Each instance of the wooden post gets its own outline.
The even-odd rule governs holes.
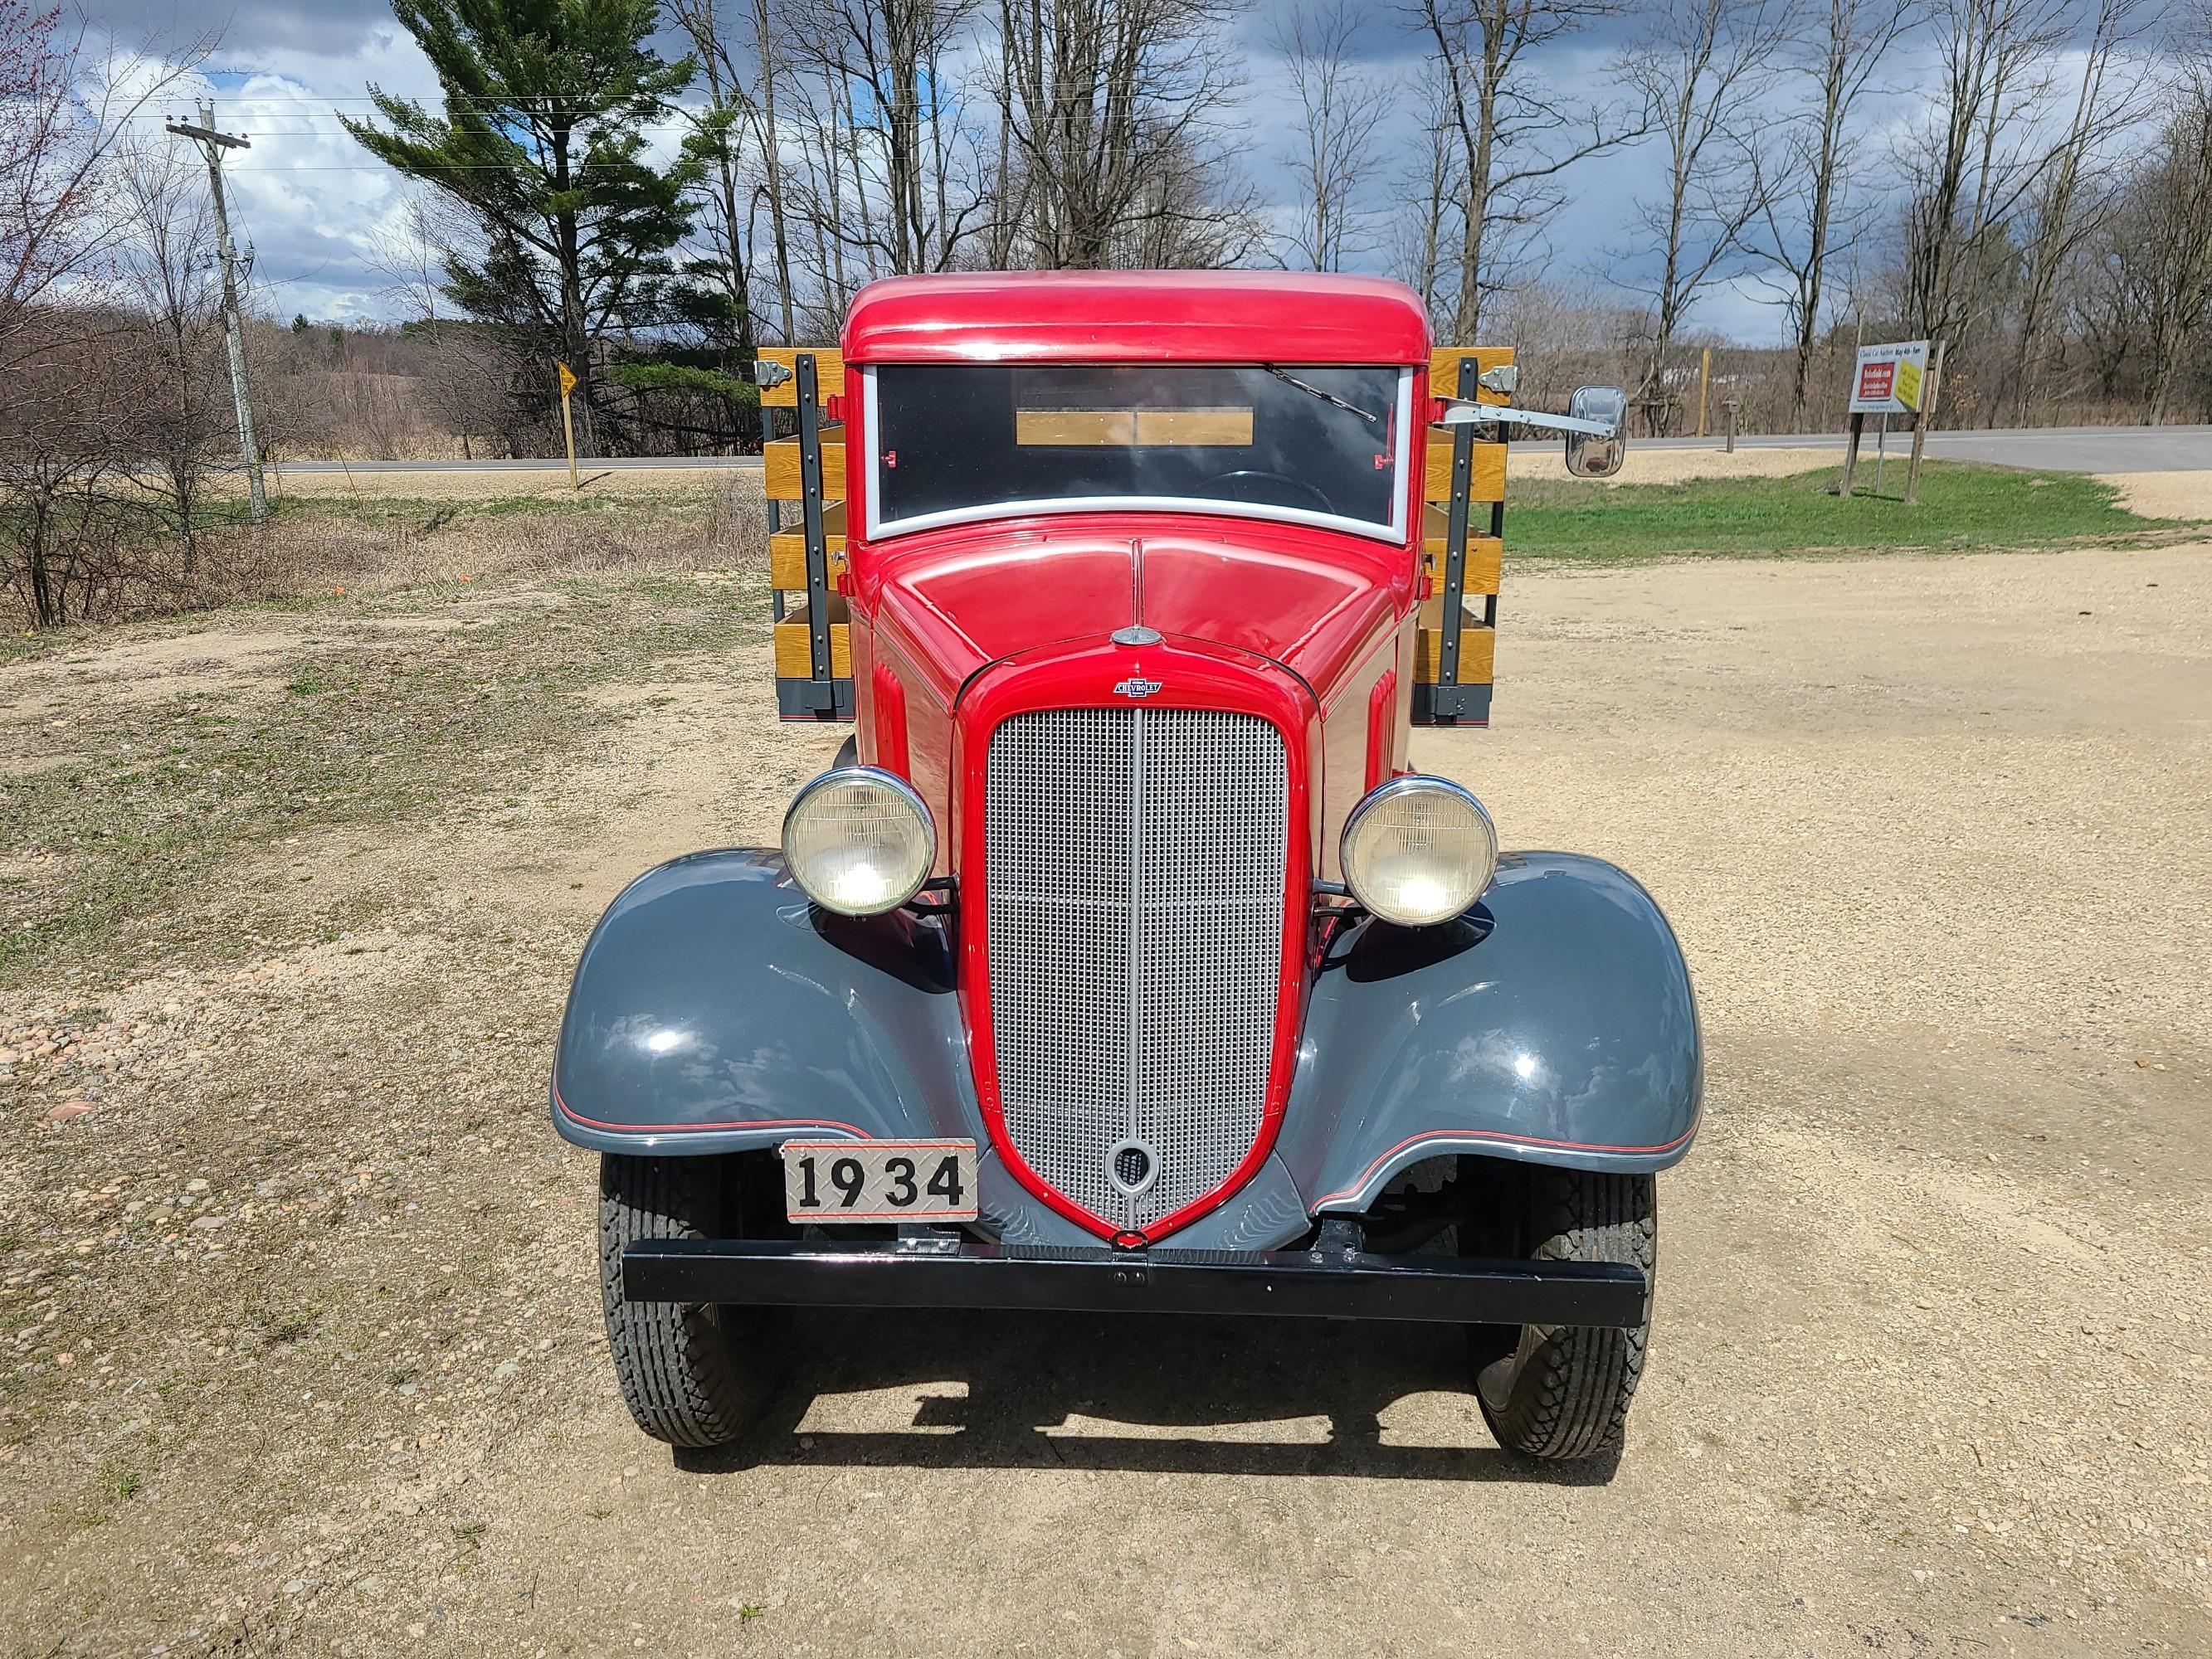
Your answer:
[[[1851,495],[1864,419],[1863,413],[1854,413],[1850,416],[1846,453],[1839,485],[1839,497],[1847,499]]]
[[[1707,434],[1707,398],[1712,349],[1709,346],[1702,349],[1696,435],[1702,440]]]
[[[557,363],[565,443],[573,494],[580,492],[571,410],[571,395],[577,379],[566,363]]]
[[[1739,404],[1739,400],[1735,398],[1723,399],[1725,427],[1725,452],[1730,453],[1735,453]]]
[[[1906,505],[1917,505],[1918,488],[1926,432],[1932,419],[1940,387],[1946,343],[1939,337],[1933,343],[1929,366],[1915,417],[1908,474],[1904,499]]]

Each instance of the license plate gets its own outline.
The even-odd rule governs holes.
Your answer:
[[[871,1222],[915,1220],[971,1220],[976,1218],[975,1144],[970,1139],[851,1141],[787,1141],[782,1145],[788,1220],[805,1223]]]

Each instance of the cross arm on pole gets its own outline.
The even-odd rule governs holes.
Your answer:
[[[250,141],[244,137],[224,133],[211,128],[193,124],[172,122],[165,124],[168,133],[226,148],[243,149],[251,148]]]

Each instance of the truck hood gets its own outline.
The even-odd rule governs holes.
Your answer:
[[[1413,562],[1402,548],[1272,522],[1209,520],[1164,526],[1156,516],[1109,525],[994,526],[986,533],[957,533],[877,549],[863,586],[880,623],[907,640],[913,659],[939,678],[948,703],[973,673],[995,661],[1036,647],[1095,639],[1139,621],[1168,636],[1201,640],[1268,658],[1299,677],[1325,704],[1337,684],[1390,631],[1410,597]]]

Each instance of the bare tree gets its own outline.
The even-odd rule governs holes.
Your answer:
[[[670,12],[690,38],[707,88],[705,109],[686,112],[692,125],[684,146],[700,161],[693,233],[706,257],[688,258],[683,268],[686,281],[674,296],[685,319],[734,361],[721,365],[729,374],[750,374],[757,343],[751,303],[750,193],[744,169],[744,142],[754,128],[752,103],[714,0],[670,0]]]
[[[1424,67],[1417,106],[1423,141],[1419,151],[1420,168],[1415,187],[1407,192],[1393,222],[1393,266],[1397,275],[1421,295],[1433,326],[1442,332],[1449,319],[1449,301],[1443,293],[1445,272],[1443,268],[1445,230],[1453,205],[1461,194],[1453,103],[1455,94],[1448,64],[1433,58]]]
[[[762,191],[769,204],[781,337],[787,344],[794,341],[794,295],[788,246],[788,231],[783,191],[784,168],[776,106],[777,91],[782,76],[778,40],[768,0],[752,0],[751,10],[759,94],[757,102],[758,143],[763,174]]]
[[[1285,159],[1296,182],[1296,222],[1287,239],[1300,264],[1316,271],[1340,271],[1347,258],[1370,251],[1364,195],[1381,160],[1370,131],[1382,88],[1353,61],[1352,48],[1361,14],[1346,0],[1312,0],[1292,9],[1274,28],[1270,39],[1304,117],[1298,142]]]
[[[1907,326],[1927,337],[1955,335],[1978,309],[1964,279],[1975,257],[1985,252],[2043,173],[2048,151],[2034,120],[2051,88],[2054,55],[2064,35],[2066,0],[1936,0],[1931,35],[1941,81],[1931,119],[1898,149],[1898,161],[1912,189],[1907,214],[1904,305]]]
[[[1263,236],[1249,188],[1237,178],[1222,128],[1239,85],[1234,56],[1220,37],[1234,0],[1013,0],[1001,13],[1001,66],[1010,82],[994,89],[1007,103],[1012,169],[1024,208],[1023,234],[1012,255],[1043,267],[1097,269],[1145,261],[1190,264],[1230,263],[1248,254]]]
[[[118,273],[142,335],[149,381],[135,401],[141,437],[155,470],[147,482],[157,489],[173,522],[186,577],[194,572],[200,487],[222,435],[228,400],[216,376],[223,325],[211,210],[204,177],[194,161],[171,147],[141,146],[123,156],[116,170],[118,198],[128,213],[128,230],[115,251]]]
[[[2156,147],[2138,172],[2139,191],[2144,202],[2142,245],[2148,255],[2144,319],[2149,338],[2148,417],[2154,423],[2166,419],[2180,372],[2212,317],[2212,6],[2199,11],[2191,35],[2179,42],[2181,68],[2172,88],[2174,110]]]
[[[1449,329],[1454,338],[1472,342],[1480,334],[1484,299],[1518,279],[1518,258],[1567,198],[1559,176],[1575,162],[1641,134],[1646,124],[1632,109],[1583,97],[1552,82],[1543,65],[1543,50],[1623,9],[1619,0],[1419,0],[1419,23],[1437,46],[1446,112],[1460,147],[1458,171],[1462,190],[1457,281]]]
[[[1857,173],[1850,164],[1858,139],[1856,110],[1896,44],[1917,20],[1923,0],[1815,0],[1802,15],[1806,29],[1789,64],[1790,74],[1809,82],[1808,95],[1791,116],[1753,140],[1761,155],[1758,172],[1770,186],[1759,194],[1757,220],[1747,228],[1749,248],[1771,273],[1759,279],[1784,301],[1796,356],[1788,417],[1792,430],[1804,425],[1812,366],[1821,334],[1829,266],[1838,253],[1848,248],[1872,220],[1875,202],[1856,197]]]
[[[94,269],[129,228],[128,209],[112,190],[107,164],[134,120],[214,49],[211,35],[190,40],[165,62],[156,55],[101,61],[87,52],[83,34],[64,32],[59,8],[36,9],[33,0],[0,0],[0,373],[15,366],[18,341],[33,312],[70,283]]]
[[[1639,205],[1637,222],[1647,238],[1644,258],[1657,257],[1657,270],[1620,284],[1648,300],[1650,313],[1649,342],[1637,395],[1652,433],[1663,431],[1673,411],[1672,354],[1675,335],[1707,287],[1731,273],[1745,251],[1746,234],[1763,212],[1769,189],[1745,136],[1778,75],[1778,59],[1790,23],[1784,0],[1689,0],[1662,14],[1624,66],[1623,77],[1641,98],[1665,149],[1664,195]]]
[[[945,269],[951,264],[987,204],[973,187],[973,173],[957,187],[946,175],[962,142],[957,99],[939,71],[949,50],[965,31],[977,0],[819,0],[793,32],[800,50],[838,90],[840,112],[866,112],[865,126],[856,114],[845,128],[850,144],[846,157],[871,256],[890,272],[902,274]],[[881,203],[881,226],[872,222],[877,204]],[[865,173],[861,159],[864,143],[870,160]]]
[[[162,556],[167,542],[137,472],[145,439],[140,425],[148,364],[141,353],[148,336],[128,313],[102,306],[76,303],[40,307],[21,319],[16,337],[21,352],[0,410],[0,584],[25,622],[41,629],[114,611],[135,589],[167,576]]]
[[[2071,119],[2045,164],[2040,186],[2031,198],[2022,240],[2027,249],[2027,271],[2012,372],[2015,418],[2027,421],[2055,312],[2060,274],[2095,227],[2094,209],[2106,198],[2087,186],[2108,141],[2134,126],[2148,109],[2155,82],[2129,58],[2143,27],[2143,0],[2097,0]]]

